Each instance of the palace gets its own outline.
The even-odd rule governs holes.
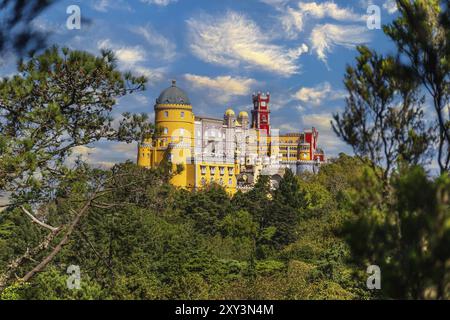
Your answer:
[[[186,93],[176,86],[175,80],[171,86],[161,93],[155,104],[155,133],[153,139],[144,140],[139,144],[137,162],[139,166],[150,168],[158,166],[162,161],[170,161],[174,167],[182,165],[183,171],[172,178],[171,183],[176,186],[189,189],[200,188],[211,183],[216,183],[225,187],[228,192],[234,193],[238,190],[246,191],[252,187],[260,175],[269,175],[275,188],[287,168],[298,174],[304,171],[316,171],[326,161],[324,153],[318,146],[319,133],[314,127],[311,131],[285,134],[280,134],[279,130],[271,127],[270,94],[253,93],[251,117],[244,110],[237,115],[232,109],[225,110],[224,119],[219,119],[194,115],[191,103]]]

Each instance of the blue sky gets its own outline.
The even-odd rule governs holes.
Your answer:
[[[146,112],[153,118],[154,101],[162,90],[170,85],[170,79],[176,79],[179,86],[187,91],[196,114],[220,117],[229,106],[237,111],[249,110],[251,106],[251,94],[257,91],[270,92],[272,97],[272,125],[284,132],[292,132],[317,127],[320,132],[320,143],[330,157],[342,151],[351,153],[350,149],[335,136],[330,125],[332,113],[343,110],[345,93],[342,83],[346,65],[353,64],[357,44],[365,44],[382,52],[390,52],[394,48],[381,30],[370,30],[367,26],[367,8],[371,3],[380,6],[382,25],[390,22],[397,14],[392,0],[317,1],[279,0],[98,0],[70,1],[58,2],[33,22],[34,27],[50,34],[49,43],[97,53],[103,48],[113,49],[118,56],[120,69],[145,75],[150,79],[146,92],[121,99],[114,115],[118,119],[123,111]],[[135,158],[136,145],[102,143],[85,148],[78,148],[77,152],[89,158],[91,162],[104,165]],[[81,30],[66,29],[67,9],[69,5],[79,5],[83,19]],[[6,56],[0,63],[0,77],[14,73],[15,65],[14,56]]]

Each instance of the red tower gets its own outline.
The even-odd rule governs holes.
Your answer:
[[[252,128],[256,129],[260,129],[261,131],[265,131],[267,136],[271,135],[270,134],[270,109],[269,105],[270,101],[270,93],[264,94],[258,91],[258,94],[253,94],[253,105],[254,109],[252,111]]]

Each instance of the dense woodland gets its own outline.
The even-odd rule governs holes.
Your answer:
[[[398,0],[399,18],[383,29],[398,49],[394,55],[382,55],[368,47],[359,47],[357,60],[348,66],[344,79],[348,94],[342,112],[335,115],[332,124],[338,138],[353,147],[354,156],[341,154],[322,167],[319,173],[296,176],[288,170],[276,190],[271,190],[269,180],[262,176],[251,191],[230,196],[219,186],[211,185],[203,190],[191,191],[173,188],[168,182],[182,167],[173,170],[169,162],[154,170],[142,169],[130,162],[117,165],[110,170],[94,169],[80,159],[73,164],[67,162],[74,148],[102,140],[136,142],[157,132],[145,115],[124,114],[119,126],[115,125],[110,115],[120,97],[144,90],[147,79],[118,71],[113,51],[104,51],[98,56],[83,52],[53,47],[19,61],[17,75],[0,81],[0,191],[10,194],[10,202],[0,214],[0,299],[450,299],[450,85],[450,3],[446,0]],[[377,265],[381,268],[382,290],[369,290],[366,285],[368,265]],[[81,271],[81,290],[70,290],[67,285],[67,267],[78,264]]]

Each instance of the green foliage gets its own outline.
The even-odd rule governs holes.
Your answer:
[[[230,236],[234,238],[242,238],[247,237],[254,238],[257,232],[257,226],[252,217],[248,212],[241,210],[237,212],[229,214],[230,215],[225,216],[221,223],[221,228],[225,236]]]
[[[108,171],[94,170],[81,166],[59,187],[56,200],[46,207],[47,222],[56,225],[71,219],[70,206],[80,200],[89,188],[93,177],[107,177],[115,191],[101,199],[100,203],[116,205],[112,208],[92,207],[68,243],[45,271],[32,279],[29,287],[13,287],[3,291],[5,299],[39,299],[45,296],[50,299],[245,299],[267,298],[280,299],[303,298],[333,298],[367,297],[367,292],[361,291],[352,275],[353,265],[347,263],[349,251],[343,239],[336,234],[345,214],[332,205],[334,193],[319,181],[328,181],[325,175],[300,178],[288,172],[280,184],[282,191],[271,191],[267,178],[261,178],[254,189],[245,194],[238,193],[232,198],[218,186],[192,192],[175,189],[166,182],[167,170],[145,170],[126,162]],[[36,226],[32,226],[19,211],[8,210],[0,222],[0,245],[5,249],[0,257],[2,266],[38,243],[44,235]],[[68,265],[79,265],[82,273],[82,291],[66,290],[65,282],[68,276],[65,271]],[[341,192],[349,192],[353,177],[345,171],[350,159],[344,158],[333,163],[329,173],[346,177]],[[310,266],[303,275],[293,271],[293,261]],[[18,271],[21,275],[35,264],[28,260]],[[36,259],[45,255],[43,251]]]
[[[392,198],[387,202],[382,196],[376,179],[368,175],[363,183],[362,189],[364,193],[355,194],[353,205],[353,211],[356,215],[347,223],[344,229],[355,260],[361,264],[374,264],[380,266],[382,271],[383,285],[382,293],[387,297],[404,299],[449,298],[449,271],[450,252],[448,245],[450,234],[448,223],[450,216],[449,196],[450,192],[450,180],[447,174],[432,180],[426,174],[422,168],[418,167],[403,168],[402,172],[392,178]]]
[[[120,73],[116,67],[116,60],[111,51],[104,51],[97,57],[85,52],[53,47],[41,54],[19,63],[17,75],[0,80],[0,190],[13,191],[15,196],[21,195],[23,201],[27,200],[25,193],[34,200],[38,194],[49,197],[55,184],[69,173],[64,163],[76,147],[83,146],[102,139],[130,141],[142,137],[150,128],[145,117],[125,115],[118,130],[114,129],[110,112],[115,108],[117,98],[145,89],[146,78]]]
[[[450,168],[450,115],[448,111],[448,104],[450,96],[450,40],[450,6],[448,0],[397,0],[399,15],[391,24],[384,26],[384,32],[392,39],[398,50],[399,58],[408,64],[409,69],[413,71],[412,75],[422,86],[429,96],[430,102],[434,108],[434,119],[437,123],[438,143],[436,147],[438,151],[434,156],[438,163],[442,173],[448,172]]]
[[[376,173],[385,181],[397,166],[398,162],[403,161],[413,164],[419,164],[433,139],[433,129],[427,128],[424,118],[423,99],[418,98],[418,80],[414,77],[411,68],[405,67],[393,57],[380,55],[364,46],[358,48],[359,54],[355,68],[348,65],[344,82],[349,95],[346,101],[346,107],[343,113],[334,115],[333,128],[337,135],[352,147],[356,155],[363,159],[368,159]]]
[[[82,274],[81,289],[69,289],[67,283],[68,275],[63,272],[63,271],[53,267],[37,275],[32,285],[25,284],[13,286],[9,294],[5,295],[2,299],[27,300],[96,300],[106,298],[102,295],[102,291],[99,285],[89,279],[86,275]]]

